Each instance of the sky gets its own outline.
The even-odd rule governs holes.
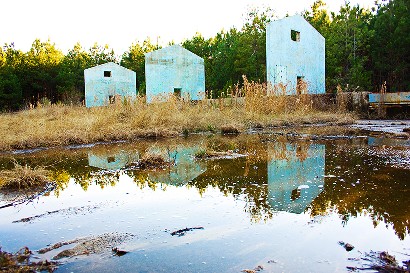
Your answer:
[[[140,42],[149,37],[154,44],[165,45],[172,41],[179,43],[194,36],[198,31],[206,38],[215,36],[217,32],[235,27],[240,28],[244,21],[244,16],[248,10],[254,7],[271,7],[278,18],[283,18],[286,14],[293,15],[309,9],[315,0],[197,0],[144,0],[28,0],[2,0],[0,4],[0,45],[13,42],[16,48],[25,51],[29,50],[34,40],[38,38],[43,41],[49,40],[65,53],[78,42],[87,50],[96,42],[100,45],[108,44],[119,55],[126,51],[133,42]],[[325,0],[329,11],[338,11],[344,0]],[[351,5],[360,4],[361,7],[372,7],[375,0],[350,0]]]

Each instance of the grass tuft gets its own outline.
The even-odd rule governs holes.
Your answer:
[[[240,132],[240,127],[239,129],[237,125],[229,124],[231,125],[225,125],[221,126],[221,134],[226,135],[238,135]]]
[[[0,189],[20,190],[40,188],[41,187],[45,187],[49,180],[48,176],[50,172],[40,167],[31,168],[31,167],[26,165],[22,166],[15,161],[14,162],[14,168],[11,170],[2,170],[0,173]]]

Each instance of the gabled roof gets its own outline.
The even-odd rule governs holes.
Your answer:
[[[86,69],[85,68],[85,72],[86,70],[103,69],[107,67],[115,67],[135,73],[135,71],[128,69],[116,63],[112,62],[109,62],[99,65]]]
[[[145,56],[147,58],[155,58],[156,56],[171,55],[169,56],[176,55],[180,55],[181,53],[184,55],[188,55],[194,58],[200,59],[203,60],[203,58],[202,58],[188,50],[179,45],[172,45],[167,47],[150,52],[146,53]],[[179,54],[174,54],[176,53],[180,53]]]
[[[286,17],[283,18],[278,20],[272,21],[268,24],[271,25],[271,24],[273,25],[276,23],[280,22],[282,23],[286,23],[286,25],[291,24],[289,23],[294,22],[298,24],[303,24],[308,26],[317,34],[324,39],[324,38],[320,33],[320,32],[315,29],[303,16],[299,15],[295,15]]]

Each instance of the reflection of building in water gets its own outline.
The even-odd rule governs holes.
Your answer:
[[[109,170],[115,170],[120,169],[124,167],[129,163],[137,161],[139,157],[137,153],[130,153],[122,150],[115,153],[113,153],[110,151],[106,151],[106,153],[93,153],[92,151],[88,152],[88,156],[89,166],[97,167],[97,168]]]
[[[269,202],[274,210],[282,211],[286,211],[294,213],[302,213],[311,202],[319,195],[322,190],[324,183],[325,151],[325,145],[313,144],[312,145],[301,143],[295,145],[287,144],[282,144],[278,142],[273,146],[269,147],[268,153],[272,158],[268,163],[268,188]]]
[[[169,154],[170,159],[174,161],[175,164],[168,168],[162,171],[152,171],[148,172],[148,177],[151,181],[174,185],[182,185],[187,183],[191,181],[201,174],[206,171],[207,167],[206,163],[202,161],[198,161],[194,159],[194,154],[199,149],[195,148],[185,148],[178,148],[173,151],[170,151]]]

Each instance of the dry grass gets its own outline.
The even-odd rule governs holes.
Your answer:
[[[141,169],[153,169],[160,168],[169,167],[172,163],[166,160],[163,156],[156,154],[148,154],[141,158],[138,163],[138,167]]]
[[[21,190],[30,189],[43,188],[49,181],[48,176],[50,172],[40,167],[32,168],[26,165],[24,166],[19,165],[17,162],[14,162],[14,168],[11,170],[2,170],[0,173],[0,189],[4,189]]]
[[[340,111],[330,111],[326,112],[315,110],[312,106],[311,100],[307,95],[293,96],[285,96],[280,88],[269,93],[266,85],[247,81],[245,77],[244,85],[239,92],[245,94],[244,104],[216,105],[204,100],[194,104],[171,97],[166,101],[146,104],[141,97],[132,102],[121,102],[105,107],[88,108],[76,106],[53,105],[45,107],[40,105],[34,109],[0,115],[0,150],[26,149],[35,147],[90,143],[101,141],[124,140],[130,140],[141,137],[167,137],[184,133],[210,131],[220,131],[223,126],[232,125],[236,128],[244,129],[254,126],[259,127],[330,122],[337,123],[348,123],[354,120],[354,115]]]

